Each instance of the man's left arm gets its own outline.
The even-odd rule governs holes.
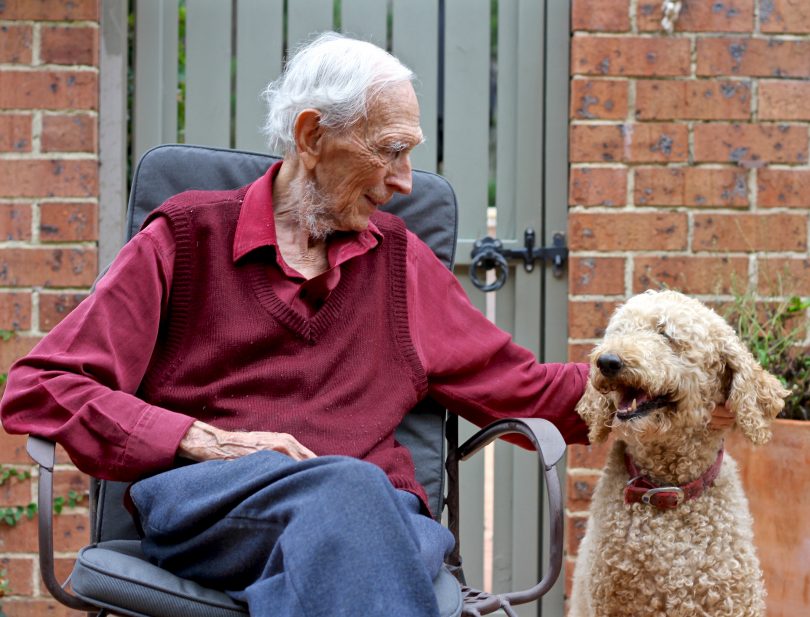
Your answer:
[[[409,233],[408,270],[409,320],[413,342],[427,373],[430,396],[454,412],[481,426],[501,418],[518,417],[538,417],[547,419],[556,425],[568,443],[587,443],[587,428],[574,409],[584,390],[589,365],[570,363],[539,363],[531,352],[513,342],[511,336],[494,325],[471,303],[458,281],[421,241]]]

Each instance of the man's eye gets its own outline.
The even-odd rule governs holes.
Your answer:
[[[406,154],[409,150],[408,146],[402,143],[395,143],[390,145],[384,146],[381,150],[384,156],[388,159],[393,161],[401,158],[403,154]]]

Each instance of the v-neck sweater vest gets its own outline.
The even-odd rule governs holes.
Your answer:
[[[159,215],[168,219],[176,242],[174,274],[168,308],[151,361],[139,393],[149,403],[185,414],[227,430],[284,432],[292,435],[318,455],[347,455],[381,466],[395,487],[413,492],[426,504],[425,492],[415,479],[413,462],[409,450],[395,441],[394,432],[404,416],[427,392],[427,379],[410,337],[407,312],[406,269],[407,236],[402,220],[379,212],[373,217],[384,238],[376,248],[341,265],[341,281],[310,320],[293,310],[275,295],[266,272],[273,248],[256,249],[235,263],[232,257],[235,230],[246,188],[233,191],[189,192],[174,197],[150,215],[144,225]]]

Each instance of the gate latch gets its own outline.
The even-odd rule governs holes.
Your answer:
[[[553,276],[560,279],[563,274],[563,268],[568,256],[565,233],[559,232],[554,233],[552,247],[535,247],[536,234],[533,228],[527,228],[524,233],[524,247],[515,249],[504,248],[502,241],[496,238],[486,237],[475,242],[471,255],[470,277],[475,287],[485,292],[495,291],[504,286],[508,276],[508,259],[522,259],[525,271],[533,272],[536,260],[551,262]],[[485,272],[494,268],[497,272],[496,280],[489,284],[480,278],[478,273],[482,268]]]

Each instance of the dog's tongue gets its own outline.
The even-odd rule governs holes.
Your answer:
[[[649,396],[644,392],[640,390],[630,389],[625,392],[620,403],[620,410],[632,410],[650,400]],[[635,406],[633,405],[635,400]]]

